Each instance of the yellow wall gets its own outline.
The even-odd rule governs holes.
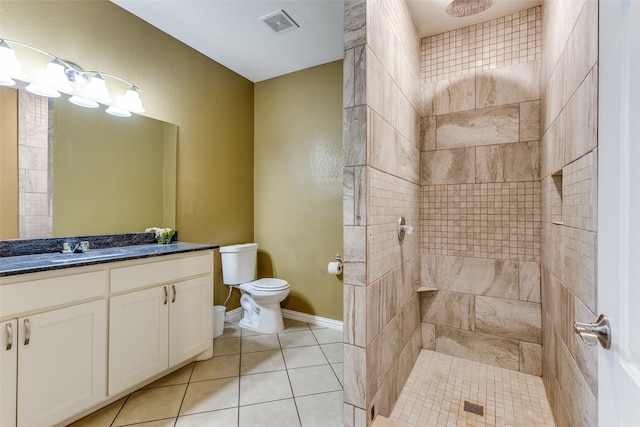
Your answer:
[[[0,5],[0,37],[27,43],[71,61],[88,70],[99,70],[127,79],[140,87],[147,116],[178,125],[177,196],[176,226],[181,240],[185,241],[227,244],[253,240],[253,83],[232,72],[108,1],[13,1],[1,0]],[[215,300],[224,299],[226,289],[222,289],[218,257]]]
[[[336,61],[255,84],[255,150],[255,240],[259,245],[259,275],[277,277],[288,280],[291,287],[290,296],[285,302],[285,308],[338,320],[343,318],[342,276],[328,275],[326,266],[342,248],[342,163],[342,61]]]
[[[17,145],[18,133],[17,92],[8,88],[0,86],[0,171],[3,171],[0,175],[0,235],[7,239],[17,239],[19,235],[18,216],[18,149]]]
[[[140,87],[147,116],[178,125],[176,226],[182,241],[217,243],[221,245],[257,241],[261,247],[259,264],[262,272],[287,279],[292,285],[291,297],[286,301],[287,308],[334,319],[342,319],[342,279],[326,274],[326,265],[342,248],[342,61],[336,62],[256,84],[254,112],[254,84],[202,55],[108,1],[2,1],[0,5],[0,37],[27,43],[55,54],[86,69],[96,69],[128,79]],[[228,289],[222,285],[219,256],[216,260],[215,302],[223,303]],[[254,155],[256,160],[255,226],[254,221]],[[228,308],[239,307],[235,291]],[[254,153],[254,113],[256,132]]]

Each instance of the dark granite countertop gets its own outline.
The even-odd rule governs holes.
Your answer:
[[[43,253],[30,255],[10,256],[0,257],[0,276],[8,276],[45,271],[112,262],[198,251],[216,249],[219,245],[181,242],[173,242],[169,244],[159,244],[155,243],[97,249],[92,249],[85,253],[64,254],[59,252],[51,253]]]

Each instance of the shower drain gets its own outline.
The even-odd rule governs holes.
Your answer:
[[[464,411],[466,411],[477,415],[484,416],[484,407],[481,405],[472,403],[468,401],[464,401]]]

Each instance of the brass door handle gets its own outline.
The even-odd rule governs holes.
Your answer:
[[[12,324],[7,322],[6,326],[7,340],[6,349],[7,351],[11,350],[13,343],[13,335]]]
[[[25,346],[29,345],[30,341],[30,323],[29,319],[25,319],[24,322],[25,331],[25,335],[24,346]]]

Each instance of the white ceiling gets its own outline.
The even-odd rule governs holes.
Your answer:
[[[343,0],[164,0],[160,1],[140,0],[110,0],[116,4],[251,81],[257,82],[303,69],[337,60],[343,58]],[[470,25],[531,7],[540,4],[540,0],[497,0],[491,8],[472,17],[456,18],[446,15],[445,10],[450,0],[408,0],[418,32],[423,37]],[[277,35],[259,19],[281,9],[285,10],[290,17],[300,25],[298,29]]]

